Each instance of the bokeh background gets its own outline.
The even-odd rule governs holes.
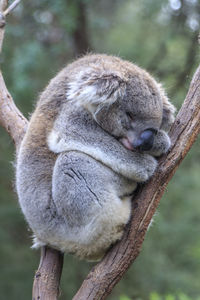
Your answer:
[[[113,54],[129,60],[148,70],[164,85],[171,100],[179,109],[185,97],[193,74],[200,60],[199,47],[197,41],[200,24],[200,2],[196,0],[96,0],[28,0],[22,2],[8,18],[3,52],[0,61],[7,85],[17,105],[25,115],[29,117],[39,93],[53,76],[66,64],[84,53],[95,52]],[[198,140],[168,186],[160,205],[152,227],[147,234],[141,254],[109,297],[110,300],[127,300],[131,299],[144,300],[183,300],[200,299],[200,144]],[[14,189],[14,168],[15,154],[12,141],[5,131],[0,128],[0,299],[30,299],[34,272],[37,268],[39,261],[39,252],[31,249],[31,233],[26,224],[17,202],[17,198]],[[61,285],[61,300],[72,298],[93,264],[80,261],[66,254]]]

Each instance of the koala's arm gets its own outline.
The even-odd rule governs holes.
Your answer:
[[[120,174],[129,179],[133,180],[137,182],[144,182],[148,180],[153,174],[157,166],[157,162],[155,158],[151,155],[144,153],[140,153],[132,151],[126,149],[115,139],[110,136],[105,135],[101,135],[101,139],[98,139],[94,131],[86,131],[87,135],[83,135],[88,138],[84,140],[80,140],[81,136],[78,134],[72,137],[69,131],[69,134],[63,134],[57,130],[53,130],[48,137],[48,143],[49,149],[55,153],[60,153],[68,151],[76,151],[84,153],[92,157],[96,160],[102,163],[107,166],[118,174]],[[80,133],[83,128],[78,132]]]

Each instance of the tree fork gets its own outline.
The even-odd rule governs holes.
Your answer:
[[[170,151],[160,159],[156,172],[152,178],[145,184],[139,188],[134,198],[133,206],[134,216],[126,227],[122,240],[109,250],[102,261],[93,268],[72,300],[99,300],[105,299],[138,255],[140,251],[148,226],[169,181],[171,179],[179,165],[192,146],[200,131],[200,66],[196,72],[190,85],[189,91],[172,127],[170,133],[172,144]],[[39,267],[36,273],[33,288],[33,299],[47,300],[54,300],[58,299],[59,293],[59,284],[62,271],[63,259],[63,253],[48,247],[43,247],[41,253],[41,258]],[[28,122],[15,105],[13,100],[8,91],[4,82],[3,77],[0,72],[0,123],[7,131],[13,140],[17,149],[18,149],[25,133]],[[3,41],[5,22],[5,11],[7,5],[7,0],[0,0],[0,51]],[[14,5],[6,11],[9,12],[15,7]],[[19,4],[18,0],[14,3]]]

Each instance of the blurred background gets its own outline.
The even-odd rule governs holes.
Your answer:
[[[0,61],[7,86],[20,110],[29,117],[39,93],[44,89],[48,82],[63,66],[84,53],[95,52],[113,54],[129,60],[148,70],[158,81],[162,82],[171,100],[179,109],[185,97],[193,74],[200,60],[199,47],[197,41],[200,24],[200,2],[196,0],[98,0],[42,0],[27,1],[22,2],[7,19],[6,32],[3,51]],[[200,141],[197,141],[170,183],[161,202],[152,227],[148,232],[140,255],[109,297],[110,300],[127,300],[131,299],[142,300],[181,300],[200,299],[200,149]],[[31,299],[33,277],[39,263],[39,251],[31,250],[31,233],[27,227],[19,207],[14,189],[14,168],[15,154],[12,141],[5,131],[0,127],[0,292],[0,299]],[[80,261],[66,254],[61,285],[61,300],[72,298],[93,264]]]

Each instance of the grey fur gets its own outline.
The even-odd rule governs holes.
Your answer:
[[[166,132],[170,127],[174,117],[174,107],[168,100],[161,86],[145,71],[129,62],[108,55],[88,55],[76,61],[62,70],[50,83],[42,94],[37,104],[36,109],[31,118],[28,130],[23,140],[17,160],[16,185],[20,204],[27,221],[34,233],[35,239],[34,247],[49,245],[62,251],[73,253],[79,257],[90,260],[99,260],[111,245],[121,238],[125,226],[130,218],[131,210],[131,196],[136,188],[138,182],[143,182],[149,179],[154,172],[157,164],[155,157],[164,153],[170,148],[170,140]],[[141,133],[150,128],[155,131],[153,145],[148,151],[141,152],[131,147],[140,137]]]

